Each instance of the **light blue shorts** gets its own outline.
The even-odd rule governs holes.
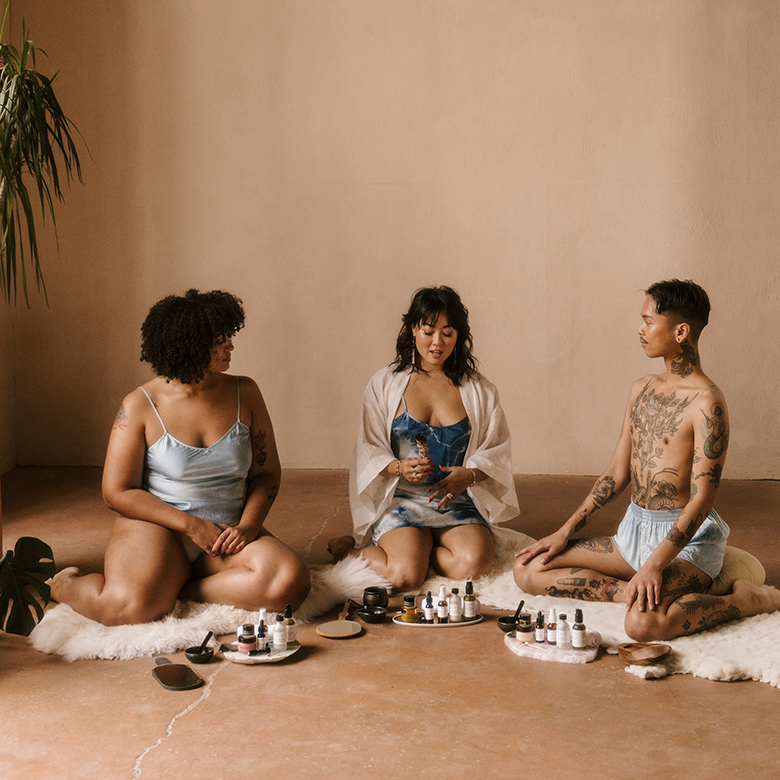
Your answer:
[[[618,551],[628,564],[636,571],[642,567],[648,558],[669,532],[684,509],[666,510],[652,510],[644,509],[631,502],[613,540]],[[714,580],[721,571],[727,541],[730,531],[729,527],[713,509],[696,532],[686,547],[678,553],[677,558],[688,561]]]

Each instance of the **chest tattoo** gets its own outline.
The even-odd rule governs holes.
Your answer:
[[[651,389],[649,381],[634,401],[630,410],[630,418],[632,425],[632,455],[631,476],[634,501],[641,506],[651,509],[669,509],[675,507],[678,490],[674,483],[664,479],[662,475],[679,476],[678,470],[670,467],[658,470],[657,459],[663,457],[664,449],[657,445],[662,441],[666,443],[677,434],[682,423],[686,408],[692,403],[696,396],[678,398],[675,391],[668,395]]]

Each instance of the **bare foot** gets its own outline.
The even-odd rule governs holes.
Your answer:
[[[750,604],[750,611],[746,614],[753,615],[765,613],[769,613],[780,610],[780,590],[770,586],[759,586],[747,580],[739,579],[734,582],[732,589],[732,594],[736,597]]]
[[[355,547],[355,539],[351,536],[333,537],[328,544],[327,550],[334,557],[334,562],[338,562],[348,555]]]
[[[63,587],[66,587],[69,582],[74,578],[82,575],[81,570],[75,566],[71,566],[63,569],[52,577],[48,582],[51,589],[51,600],[59,603],[61,599]]]

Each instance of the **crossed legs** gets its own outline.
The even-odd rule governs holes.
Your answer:
[[[707,629],[726,621],[780,609],[780,590],[758,586],[743,580],[736,580],[731,594],[716,596],[705,593],[713,580],[687,561],[677,558],[664,571],[661,603],[653,610],[641,611],[635,604],[626,612],[625,631],[633,639],[639,641],[665,640]],[[635,573],[615,549],[610,537],[576,540],[563,552],[545,565],[541,564],[538,556],[524,565],[516,561],[514,569],[515,581],[524,592],[534,595],[547,595],[593,601],[609,601],[625,603],[626,586]]]
[[[289,603],[295,608],[303,601],[310,587],[308,570],[292,551],[270,535],[261,536],[235,555],[212,557],[202,553],[191,567],[177,533],[152,523],[120,517],[116,521],[105,555],[104,574],[83,575],[73,566],[56,574],[51,583],[53,600],[70,605],[77,612],[106,625],[115,625],[146,622],[160,618],[173,607],[178,597],[232,605],[242,609],[255,610],[262,606],[277,611]]]

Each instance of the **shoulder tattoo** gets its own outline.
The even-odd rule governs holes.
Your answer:
[[[119,409],[116,415],[113,425],[113,430],[123,430],[127,428],[128,416],[124,404],[122,404]]]

